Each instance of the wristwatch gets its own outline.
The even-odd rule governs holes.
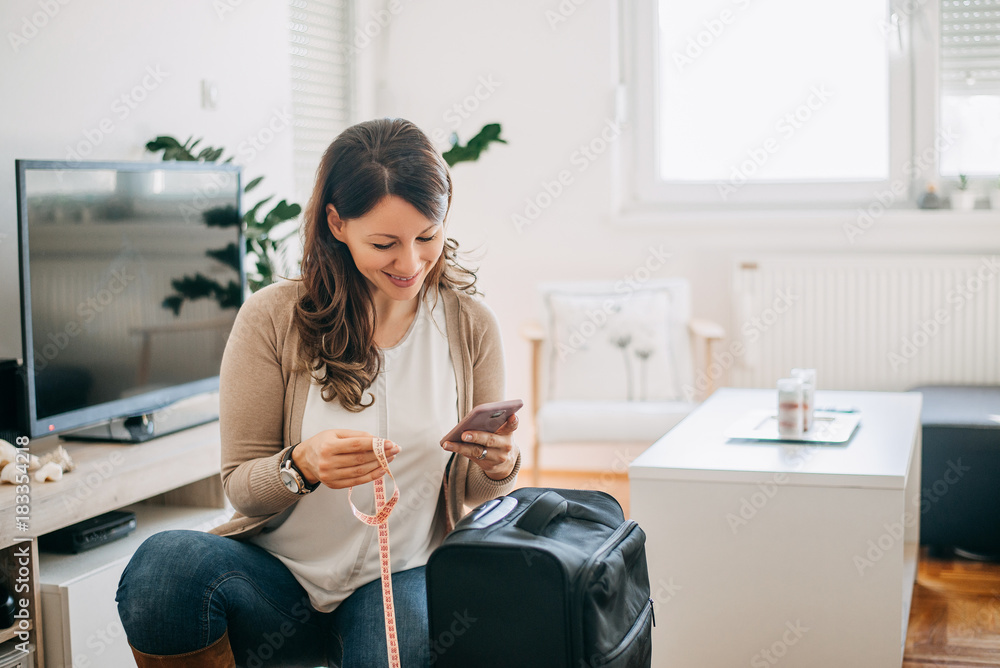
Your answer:
[[[307,483],[304,476],[295,464],[292,458],[292,452],[295,446],[286,451],[281,461],[279,469],[279,476],[282,482],[289,491],[299,495],[303,495],[313,491],[320,485],[319,481],[312,484]]]

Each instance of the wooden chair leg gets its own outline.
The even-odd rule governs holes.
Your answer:
[[[533,457],[534,461],[533,466],[533,486],[537,487],[540,486],[540,441],[536,434],[533,445]]]

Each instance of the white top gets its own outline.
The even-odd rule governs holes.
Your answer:
[[[401,496],[389,519],[391,570],[395,572],[424,565],[432,552],[443,540],[445,528],[444,517],[435,519],[445,466],[450,455],[438,442],[459,421],[456,377],[449,352],[442,299],[431,309],[433,298],[421,302],[410,328],[399,343],[383,350],[385,362],[369,390],[374,394],[374,404],[358,413],[347,412],[338,402],[323,402],[320,385],[311,384],[302,422],[303,441],[328,428],[362,430],[397,443],[402,449],[390,466]],[[336,490],[322,485],[270,521],[267,530],[250,539],[282,561],[308,593],[314,609],[330,612],[357,588],[380,577],[377,529],[358,520],[351,511],[346,489]],[[374,484],[369,483],[353,488],[352,501],[365,514],[374,514]],[[392,495],[391,479],[385,476],[386,498]]]
[[[777,407],[777,390],[723,388],[716,392],[698,408],[636,459],[629,467],[629,479],[692,480],[714,482],[759,482],[773,479],[775,474],[784,474],[791,485],[903,489],[909,470],[914,440],[919,435],[922,394],[915,392],[902,393],[838,391],[816,391],[815,407],[854,407],[860,409],[861,421],[852,438],[844,444],[793,444],[785,442],[729,440],[725,436],[731,425],[750,411]]]

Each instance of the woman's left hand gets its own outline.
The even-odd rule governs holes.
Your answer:
[[[463,443],[445,442],[444,449],[455,452],[466,457],[481,468],[489,478],[500,481],[510,475],[515,465],[519,450],[513,440],[513,432],[517,430],[518,420],[516,414],[510,416],[506,422],[494,433],[482,431],[463,431]]]

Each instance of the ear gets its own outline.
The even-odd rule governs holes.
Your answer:
[[[334,238],[344,243],[344,227],[345,223],[340,217],[334,206],[331,204],[327,204],[326,209],[328,226]]]

